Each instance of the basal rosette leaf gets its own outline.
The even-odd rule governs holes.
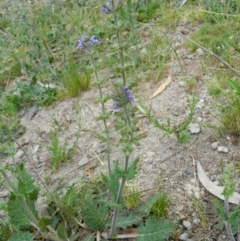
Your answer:
[[[139,241],[163,241],[167,239],[173,234],[175,230],[175,226],[171,220],[165,219],[164,218],[158,219],[152,218],[148,218],[146,221],[146,223],[138,227],[138,231],[140,235],[136,240]]]
[[[129,215],[125,214],[119,215],[118,218],[116,227],[118,228],[127,229],[129,227],[134,226],[132,225],[137,225],[142,222],[142,219],[135,215],[136,214],[130,213]],[[106,221],[106,227],[111,227],[111,224],[112,220],[110,219]]]
[[[19,198],[19,197],[14,194],[11,194],[8,203],[8,211],[10,218],[11,221],[14,225],[20,229],[22,228],[26,228],[30,227],[31,218],[24,208]],[[32,212],[34,214],[36,214],[35,205],[34,207],[34,202],[30,200],[27,200],[27,204],[29,208]]]
[[[24,166],[22,163],[18,165],[17,169],[18,169],[17,173],[18,185],[18,189],[19,193],[23,195],[27,198],[31,200],[36,200],[39,192],[39,190],[34,184],[34,182],[31,176],[29,175],[24,167]]]
[[[95,203],[91,202],[87,203],[86,202],[86,206],[83,209],[83,218],[88,227],[92,229],[94,231],[103,230],[105,226],[104,218],[106,218],[100,212]]]
[[[18,231],[20,232],[15,233],[10,237],[8,241],[32,241],[34,237],[34,234],[33,234],[29,232],[24,232]]]

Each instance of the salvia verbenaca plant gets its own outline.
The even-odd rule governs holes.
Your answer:
[[[116,117],[115,128],[120,132],[121,136],[120,141],[124,155],[123,169],[120,167],[121,163],[117,160],[112,171],[110,160],[110,151],[109,132],[106,122],[109,115],[106,110],[105,103],[108,98],[103,97],[101,86],[103,82],[99,78],[94,56],[94,50],[93,46],[99,43],[98,39],[94,36],[87,38],[84,34],[78,42],[78,46],[80,50],[85,50],[90,56],[95,75],[96,83],[98,87],[100,96],[99,102],[101,103],[103,115],[99,118],[103,120],[106,134],[108,157],[108,169],[109,173],[108,177],[102,174],[103,179],[107,185],[114,203],[108,201],[109,208],[113,208],[113,214],[109,232],[106,230],[101,234],[105,238],[112,238],[116,233],[116,228],[119,227],[118,223],[118,219],[120,212],[122,209],[122,200],[123,192],[126,181],[134,178],[137,173],[137,164],[140,158],[137,158],[131,162],[131,155],[134,150],[134,146],[139,144],[140,135],[137,135],[136,120],[134,116],[138,109],[133,105],[134,99],[133,93],[127,85],[126,73],[124,67],[124,58],[122,42],[120,35],[118,24],[117,8],[120,1],[109,0],[101,10],[103,14],[113,14],[118,46],[118,50],[122,77],[122,86],[118,87],[111,96],[114,102],[113,109]],[[90,226],[93,224],[89,218],[86,223]],[[172,224],[168,226],[172,230],[174,229]],[[158,241],[162,238],[158,236]],[[92,227],[96,229],[96,225]]]

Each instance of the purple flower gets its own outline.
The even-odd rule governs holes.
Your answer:
[[[84,35],[82,35],[80,41],[85,42],[87,39],[88,38]]]
[[[121,88],[119,88],[113,96],[112,94],[112,98],[114,101],[113,109],[116,110],[127,105],[130,102],[134,101],[134,97],[133,94],[129,88],[129,87],[125,86],[127,87]]]
[[[106,14],[110,13],[113,9],[113,0],[109,0],[109,2],[108,0],[104,6],[103,6],[101,10],[102,12],[102,13]]]
[[[96,43],[98,43],[98,40],[96,36],[92,36],[89,43],[89,46],[92,46]]]
[[[108,8],[104,7],[103,6],[101,10],[103,14],[108,14],[109,11]]]
[[[82,35],[80,39],[79,41],[78,39],[78,48],[81,49],[85,48],[85,42],[86,42],[88,38],[84,35]],[[92,36],[90,39],[89,44],[89,46],[93,46],[94,44],[98,43],[98,40],[96,36]]]
[[[83,43],[80,39],[78,42],[78,47],[79,49],[83,49],[84,47]]]
[[[121,107],[116,103],[114,103],[113,108],[115,110],[119,109]]]
[[[129,102],[130,102],[134,101],[134,97],[130,89],[128,88],[130,87],[124,87],[124,90],[128,98]]]

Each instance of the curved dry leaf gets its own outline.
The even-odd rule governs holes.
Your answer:
[[[218,186],[209,179],[203,169],[200,163],[198,161],[197,163],[197,167],[198,177],[203,186],[212,194],[217,197],[223,200],[224,200],[224,196],[222,195],[224,188],[223,186]],[[235,192],[234,192],[232,196],[229,198],[229,202],[235,204],[239,204],[240,202],[240,194]]]
[[[166,81],[153,93],[154,94],[150,96],[149,99],[153,98],[159,94],[170,84],[171,80],[171,76],[169,75]]]

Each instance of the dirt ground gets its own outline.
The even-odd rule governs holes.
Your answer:
[[[152,193],[159,187],[169,194],[171,202],[170,216],[174,221],[179,220],[179,229],[180,240],[228,240],[225,231],[218,228],[217,218],[211,201],[214,197],[199,182],[193,160],[199,161],[211,181],[221,184],[222,171],[224,164],[240,160],[240,154],[239,147],[233,144],[230,136],[226,135],[219,136],[214,129],[207,127],[211,125],[220,125],[214,117],[217,112],[215,100],[208,95],[207,84],[212,81],[211,65],[204,69],[201,64],[206,55],[201,49],[192,54],[184,48],[185,39],[175,34],[173,44],[180,58],[184,73],[182,73],[180,65],[176,58],[171,59],[171,83],[164,91],[153,99],[148,98],[167,78],[160,79],[157,83],[149,82],[142,84],[139,80],[139,85],[132,90],[137,100],[143,99],[154,115],[160,122],[166,123],[167,117],[177,123],[184,120],[188,114],[187,98],[192,94],[187,81],[192,78],[196,79],[196,85],[194,89],[199,100],[193,122],[201,127],[199,133],[191,134],[190,142],[183,144],[179,143],[174,135],[168,136],[149,122],[148,118],[138,115],[139,130],[143,137],[140,146],[135,149],[134,156],[140,156],[139,172],[137,178],[131,185],[135,185],[145,195]],[[38,181],[39,175],[48,185],[51,190],[64,189],[80,181],[97,176],[101,172],[106,172],[107,168],[104,150],[106,145],[88,133],[81,132],[76,153],[71,161],[62,163],[57,171],[53,172],[50,165],[50,152],[46,149],[46,145],[50,145],[50,132],[54,127],[53,120],[57,121],[61,127],[60,138],[62,143],[67,139],[70,147],[75,140],[78,132],[79,123],[84,128],[99,132],[103,132],[103,123],[96,120],[101,110],[99,105],[94,104],[94,99],[98,94],[98,90],[94,87],[76,98],[56,103],[51,108],[39,108],[33,116],[29,110],[21,113],[21,125],[26,126],[26,133],[16,141],[20,147],[15,157],[15,162],[24,162],[27,168]],[[116,145],[111,156],[112,160],[122,160],[121,147]],[[218,142],[220,146],[226,147],[228,151],[222,152],[212,148],[213,142]],[[240,192],[239,174],[236,178],[236,192]],[[106,104],[108,109],[112,109],[113,103],[111,99]],[[4,163],[12,164],[12,158],[5,158]],[[114,116],[108,122],[109,127],[113,127]],[[114,141],[118,135],[112,131],[111,137]],[[31,160],[31,164],[22,150],[23,148]],[[2,189],[0,197],[5,197],[6,193]],[[105,162],[103,166],[98,159],[97,155]],[[110,87],[106,86],[103,90],[106,94]],[[133,104],[138,106],[138,101]]]

